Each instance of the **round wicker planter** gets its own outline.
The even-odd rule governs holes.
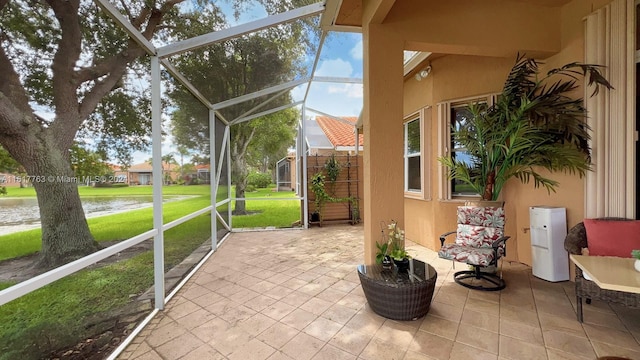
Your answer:
[[[428,313],[434,292],[437,274],[433,267],[418,260],[414,260],[414,272],[398,272],[396,267],[392,270],[383,270],[382,265],[358,266],[358,272],[363,290],[369,305],[374,312],[386,318],[397,320],[414,320],[424,316]]]

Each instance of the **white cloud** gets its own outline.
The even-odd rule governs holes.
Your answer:
[[[333,85],[329,86],[328,91],[329,94],[346,94],[350,98],[356,98],[363,99],[363,89],[362,84],[342,84],[340,85]]]
[[[298,86],[294,88],[291,90],[291,94],[292,98],[296,101],[301,101],[303,98],[305,94],[306,90],[306,84],[305,82],[304,86]]]
[[[363,44],[362,40],[359,40],[350,51],[350,54],[353,59],[358,60],[362,60],[363,58]]]
[[[314,83],[311,88],[307,103],[307,107],[327,113],[334,116],[358,116],[362,108],[362,89],[357,89],[363,85],[358,84],[338,84]]]
[[[317,69],[315,73],[316,76],[321,76],[344,77],[350,77],[353,72],[353,68],[351,64],[347,61],[346,61],[339,58],[335,59],[327,60],[322,61],[320,65]]]

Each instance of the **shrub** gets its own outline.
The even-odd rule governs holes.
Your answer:
[[[245,189],[246,192],[254,192],[256,191],[256,187],[252,185],[247,185]]]
[[[271,175],[267,173],[252,172],[248,176],[247,180],[247,184],[250,185],[254,186],[257,188],[264,188],[268,187],[271,183]]]

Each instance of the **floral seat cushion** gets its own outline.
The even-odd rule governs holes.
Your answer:
[[[482,266],[489,266],[494,259],[494,250],[490,247],[480,247],[462,246],[453,243],[449,244],[445,244],[440,250],[438,254],[441,258]]]
[[[486,246],[490,247],[493,243],[504,235],[504,220],[505,218],[504,209],[500,207],[484,207],[463,206],[458,207],[457,218],[458,224],[456,238],[456,244],[466,246],[482,247]]]
[[[503,228],[489,227],[474,225],[459,224],[457,228],[456,240],[456,244],[463,246],[482,247],[490,247],[497,240],[503,236]]]
[[[489,266],[495,259],[496,255],[499,257],[504,254],[504,243],[498,247],[498,254],[495,253],[492,244],[497,240],[504,236],[504,220],[505,218],[504,209],[500,207],[486,207],[458,206],[457,220],[458,224],[457,229],[455,243],[451,244],[444,244],[438,253],[441,258],[453,260],[479,266]]]

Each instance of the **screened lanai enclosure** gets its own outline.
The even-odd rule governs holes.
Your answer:
[[[294,204],[299,208],[298,227],[306,228],[309,223],[307,164],[309,146],[305,132],[305,120],[316,114],[335,116],[354,114],[332,114],[313,101],[320,96],[314,93],[334,84],[347,84],[361,88],[362,79],[331,74],[327,71],[317,72],[321,60],[328,56],[322,52],[326,43],[340,43],[340,32],[360,32],[355,28],[333,26],[334,9],[326,9],[324,1],[301,0],[283,1],[203,1],[165,2],[176,6],[177,13],[202,12],[208,16],[197,19],[184,16],[180,27],[167,27],[153,35],[145,33],[141,25],[124,6],[125,2],[97,0],[81,2],[83,7],[95,6],[103,21],[113,21],[120,29],[123,44],[132,41],[144,51],[145,67],[126,72],[148,98],[151,110],[151,133],[153,201],[153,229],[119,242],[80,259],[0,291],[0,305],[4,305],[45,286],[151,239],[153,244],[154,287],[153,295],[155,311],[161,310],[177,289],[169,294],[165,287],[165,239],[168,233],[197,219],[209,218],[211,255],[234,227],[232,212],[243,204],[250,210],[252,202],[259,202],[261,198],[245,198],[242,192],[232,192],[237,186],[233,174],[247,172],[246,154],[248,143],[259,136],[280,136],[281,127],[288,127],[292,134],[292,161],[288,166],[296,168],[283,171],[282,176],[290,176],[286,187],[295,190],[277,200]],[[209,159],[211,185],[210,204],[172,221],[163,221],[163,156],[167,155],[165,146],[168,133]],[[344,98],[354,102],[355,115],[362,109],[362,99]],[[220,12],[222,7],[236,14],[226,16]],[[226,77],[219,74],[234,74]]]
[[[302,0],[289,3],[274,2],[281,11],[261,19],[247,22],[213,32],[208,27],[198,28],[189,36],[176,42],[155,48],[151,47],[135,30],[127,27],[127,23],[107,1],[100,1],[105,10],[145,49],[152,60],[152,89],[158,86],[163,90],[157,90],[154,99],[168,93],[178,103],[180,116],[188,119],[173,128],[183,137],[190,137],[196,148],[209,155],[211,160],[212,188],[212,205],[215,201],[217,222],[212,225],[212,231],[220,237],[234,228],[232,213],[250,210],[251,204],[264,200],[285,202],[299,209],[299,217],[290,224],[307,228],[309,222],[308,183],[306,173],[309,144],[306,134],[306,119],[314,114],[325,114],[328,109],[316,110],[312,100],[315,88],[328,84],[344,84],[361,86],[362,80],[358,78],[322,75],[317,75],[316,71],[323,56],[323,47],[326,42],[339,41],[339,33],[322,30],[319,25],[324,22],[325,3],[321,1]],[[281,135],[273,130],[282,127],[282,117],[294,122],[295,142],[293,161],[289,165],[297,170],[287,172],[289,188],[296,190],[290,197],[246,198],[243,191],[237,191],[242,186],[232,178],[236,175],[247,171],[245,156],[249,142],[256,141],[257,133],[276,137]],[[219,55],[242,59],[231,64],[240,75],[241,79],[227,79],[211,75],[230,64]],[[164,114],[167,109],[154,107],[154,114]],[[152,137],[152,145],[161,142],[160,137]],[[357,99],[356,106],[361,109],[361,99]],[[162,157],[154,152],[154,159]],[[156,100],[152,105],[160,106]]]

